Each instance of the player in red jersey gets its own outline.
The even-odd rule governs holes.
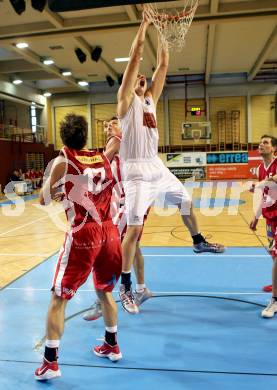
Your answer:
[[[260,205],[253,219],[250,224],[250,228],[255,231],[261,213],[266,220],[267,233],[269,244],[269,252],[271,255],[273,260],[272,279],[272,285],[266,286],[263,289],[268,292],[272,291],[272,298],[268,306],[262,312],[262,317],[271,318],[277,311],[277,157],[275,157],[277,146],[277,140],[274,136],[264,135],[261,139],[258,150],[263,159],[263,163],[258,168],[257,175],[260,183],[254,187],[262,189],[263,193]]]
[[[92,271],[95,288],[101,303],[106,330],[104,344],[96,347],[92,350],[98,357],[106,357],[113,361],[119,360],[122,356],[117,343],[117,306],[112,296],[112,291],[121,273],[122,259],[120,239],[117,227],[113,224],[111,212],[111,198],[114,184],[110,162],[103,153],[86,149],[87,133],[87,122],[83,117],[69,114],[61,124],[61,138],[65,146],[61,149],[59,157],[55,160],[48,178],[40,194],[40,201],[42,205],[47,204],[62,191],[64,195],[63,204],[70,226],[63,245],[60,251],[53,282],[52,296],[47,318],[46,340],[44,358],[42,366],[35,371],[35,378],[39,380],[50,379],[61,375],[57,361],[59,344],[63,333],[66,302],[71,299],[77,290],[87,279]]]
[[[113,193],[113,212],[114,216],[113,221],[117,225],[122,241],[127,229],[127,217],[124,209],[125,197],[122,182],[120,166],[120,160],[118,154],[120,148],[121,136],[121,131],[117,117],[113,117],[110,121],[104,123],[104,131],[106,134],[107,138],[105,150],[105,154],[110,161],[115,182]],[[134,293],[135,302],[138,307],[144,302],[154,295],[151,292],[146,286],[144,276],[144,259],[140,249],[140,241],[143,230],[142,230],[137,242],[134,263],[133,264],[137,280],[136,289]],[[84,314],[83,318],[88,321],[95,320],[102,316],[102,311],[99,299],[97,299],[88,311]],[[147,214],[145,218],[146,221]]]

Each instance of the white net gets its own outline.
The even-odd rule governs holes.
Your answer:
[[[154,25],[160,34],[162,45],[168,45],[169,49],[174,47],[177,50],[181,50],[185,43],[185,37],[189,29],[191,24],[198,5],[199,0],[184,0],[184,7],[181,11],[177,9],[164,8],[160,8],[162,3],[150,3],[144,4],[143,8],[146,13],[151,21]],[[169,4],[171,3],[167,2]]]

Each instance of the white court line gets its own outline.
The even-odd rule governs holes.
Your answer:
[[[49,218],[49,216],[47,215],[43,217],[42,217],[25,224],[18,226],[14,228],[1,233],[0,232],[0,237],[12,232],[18,230],[22,228],[33,224],[39,221]]]
[[[268,296],[269,294],[265,292],[215,292],[205,291],[201,292],[187,291],[151,291],[155,294],[160,294],[175,295],[173,294],[186,295],[190,294],[197,295],[266,295]],[[50,287],[49,289],[39,288],[20,288],[6,287],[8,288],[4,288],[4,290],[10,290],[29,291],[29,292],[36,291],[46,291],[50,292]],[[77,291],[80,292],[87,292],[91,293],[96,291],[93,289],[81,289]],[[113,293],[118,293],[119,291],[114,289]]]
[[[221,258],[222,257],[231,258],[235,257],[236,258],[248,257],[247,258],[261,257],[261,258],[265,257],[269,257],[269,255],[265,254],[264,255],[250,254],[233,255],[215,254],[201,254],[194,253],[190,254],[156,254],[143,254],[144,257],[189,257],[191,258],[192,256],[199,257],[209,257],[213,258],[213,255],[217,255]]]

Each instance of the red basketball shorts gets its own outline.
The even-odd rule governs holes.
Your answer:
[[[96,223],[87,223],[77,232],[70,231],[66,235],[64,243],[60,250],[55,272],[52,289],[58,296],[67,299],[71,299],[80,286],[84,284],[92,271],[95,288],[107,292],[111,292],[116,284],[122,269],[122,256],[120,239],[117,227],[110,221],[102,223],[101,226]]]

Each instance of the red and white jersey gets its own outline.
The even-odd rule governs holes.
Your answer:
[[[262,211],[263,217],[268,219],[277,218],[277,202],[276,197],[277,199],[276,189],[267,187],[266,186],[263,190],[263,196]],[[277,173],[277,156],[271,163],[267,168],[264,164],[263,162],[258,168],[258,177],[259,181],[261,181],[276,175]]]
[[[118,228],[120,235],[126,230],[127,224],[127,219],[125,213],[125,196],[123,186],[121,170],[120,158],[118,154],[116,154],[111,162],[111,166],[114,182],[112,194],[111,210],[113,222]],[[111,139],[114,138],[118,139],[121,143],[121,136],[110,136],[107,140],[106,147]]]
[[[120,118],[120,122],[122,133],[122,138],[120,150],[120,157],[122,162],[129,161],[137,161],[141,160],[152,159],[158,155],[158,144],[159,136],[157,126],[155,105],[151,96],[146,96],[143,101],[135,94],[133,100],[127,112],[124,117]]]
[[[127,229],[127,218],[125,204],[125,196],[122,179],[121,167],[120,158],[118,154],[116,154],[111,162],[111,166],[114,180],[114,184],[112,196],[111,210],[113,223],[117,226],[121,239],[123,240],[125,234]],[[106,146],[107,147],[109,141],[113,138],[117,138],[121,142],[121,136],[112,136],[107,139]],[[149,208],[144,218],[144,224],[150,211],[150,210]],[[142,234],[142,230],[141,232],[138,241],[140,241]]]
[[[118,154],[115,154],[112,161],[111,162],[111,167],[114,180],[115,184],[118,183],[118,187],[117,190],[119,195],[123,193],[124,195],[124,191],[123,189],[121,172],[120,167],[121,169],[120,159]],[[111,139],[115,138],[121,142],[122,138],[121,136],[111,135],[107,140],[105,148],[106,148],[108,144]]]
[[[82,225],[85,223],[94,222],[101,223],[111,220],[111,202],[112,192],[114,184],[111,166],[108,160],[104,154],[97,151],[81,151],[73,149],[64,146],[61,150],[60,155],[64,156],[66,161],[66,173],[62,180],[65,197],[64,205],[66,214],[69,221],[73,227]]]

